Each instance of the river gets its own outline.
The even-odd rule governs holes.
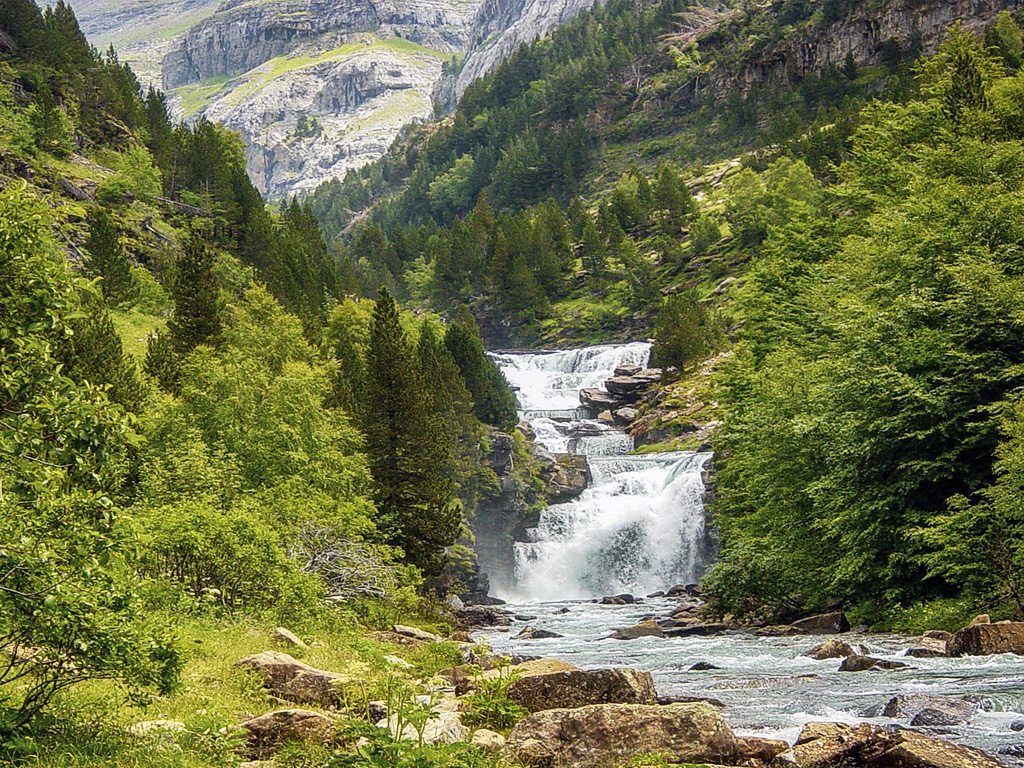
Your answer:
[[[585,453],[592,466],[593,483],[578,500],[544,509],[539,525],[515,546],[515,573],[497,581],[508,586],[499,594],[520,617],[509,632],[490,632],[486,641],[501,652],[558,657],[585,669],[626,666],[652,672],[659,694],[714,698],[725,704],[724,717],[739,735],[795,740],[802,725],[811,721],[908,725],[880,715],[885,703],[895,694],[982,695],[991,705],[962,726],[921,729],[928,733],[985,749],[993,754],[1024,743],[1024,658],[1012,655],[954,658],[902,658],[914,639],[892,635],[846,634],[841,638],[855,646],[864,645],[871,656],[908,662],[911,669],[838,673],[839,660],[816,661],[801,655],[826,638],[810,636],[765,637],[739,632],[710,637],[605,639],[615,629],[630,626],[645,618],[667,615],[678,603],[665,597],[623,606],[600,605],[595,598],[626,591],[641,595],[696,580],[710,564],[714,540],[704,522],[702,472],[711,455],[686,452],[627,457],[633,439],[579,411],[579,389],[599,386],[621,365],[646,365],[650,346],[637,343],[551,353],[494,355],[519,397],[521,414],[548,450]],[[542,640],[516,640],[515,634],[528,623],[564,635]],[[696,662],[709,662],[720,669],[691,672]],[[1024,759],[1001,754],[1006,765],[1024,766]]]

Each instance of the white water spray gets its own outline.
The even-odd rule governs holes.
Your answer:
[[[528,541],[515,543],[514,588],[502,597],[531,601],[583,598],[625,592],[642,594],[676,584],[693,582],[704,572],[706,545],[702,472],[710,453],[680,452],[626,457],[634,442],[628,434],[590,418],[579,407],[579,389],[601,387],[619,365],[646,365],[651,345],[634,343],[541,354],[495,354],[494,358],[517,391],[522,417],[531,424],[538,441],[551,451],[587,454],[594,482],[576,501],[545,508],[537,527],[528,531]]]

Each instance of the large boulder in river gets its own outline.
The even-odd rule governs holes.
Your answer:
[[[656,637],[663,638],[666,636],[664,630],[653,620],[644,620],[633,626],[616,630],[610,637],[610,639],[626,640],[631,640],[643,637]]]
[[[1024,622],[1002,622],[993,624],[974,624],[955,632],[947,645],[947,651],[950,656],[999,654],[1004,653],[1024,654]]]
[[[508,689],[508,698],[520,704],[531,712],[553,709],[572,709],[589,705],[617,703],[628,704],[656,704],[656,694],[651,673],[626,668],[572,671],[522,677],[513,681]]]
[[[564,637],[561,634],[548,630],[530,625],[526,627],[516,635],[516,639],[531,640],[558,638]]]
[[[667,706],[605,704],[572,709],[547,710],[530,715],[518,723],[509,735],[503,753],[508,757],[539,768],[602,768],[629,763],[636,756],[646,754],[666,755],[677,761],[733,764],[739,753],[737,739],[721,715],[713,708],[699,704],[679,704]]]
[[[948,640],[926,636],[922,636],[917,642],[916,646],[908,649],[905,653],[905,655],[918,658],[927,658],[944,657],[948,656]]]
[[[856,655],[854,649],[848,644],[835,638],[830,638],[804,654],[803,655],[816,660],[823,660],[837,658],[844,658]]]
[[[905,730],[893,731],[866,724],[855,726],[833,723],[809,723],[802,731],[793,748],[778,755],[771,764],[772,768],[833,768],[837,766],[849,766],[859,768],[998,768],[1001,764],[982,751]]]
[[[869,656],[855,654],[845,658],[840,666],[838,671],[845,672],[856,672],[872,670],[892,670],[908,668],[908,664],[901,662],[882,659]]]
[[[317,669],[302,663],[287,654],[274,651],[267,651],[262,653],[247,656],[236,663],[236,667],[251,671],[261,678],[265,686],[278,696],[289,701],[327,705],[336,704],[339,698],[340,686],[348,680],[344,675]]]
[[[888,701],[882,712],[883,716],[899,719],[906,719],[913,725],[954,725],[968,722],[979,710],[981,702],[979,699],[963,699],[920,693],[899,694]],[[920,720],[923,714],[926,722]]]
[[[662,374],[661,369],[644,369],[630,376],[615,376],[605,381],[605,387],[609,393],[622,399],[638,399],[643,392],[661,380]]]
[[[844,613],[839,611],[812,616],[807,618],[792,622],[792,626],[808,634],[836,634],[849,631],[850,625]]]

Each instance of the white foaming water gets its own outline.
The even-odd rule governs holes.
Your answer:
[[[630,435],[590,418],[581,418],[579,391],[584,388],[600,388],[621,365],[646,366],[651,345],[639,342],[622,345],[608,345],[554,353],[492,355],[512,385],[516,387],[522,417],[530,423],[538,442],[553,452],[587,455],[593,483],[577,500],[543,509],[538,526],[527,531],[528,541],[515,543],[514,587],[500,596],[523,601],[584,598],[623,592],[643,593],[697,580],[706,566],[702,471],[711,454],[688,452],[625,456],[634,446]]]
[[[603,381],[612,376],[616,366],[627,365],[645,366],[649,357],[651,345],[642,341],[623,345],[605,345],[558,352],[531,354],[491,354],[512,386],[518,389],[517,398],[522,411],[569,410],[580,408],[579,390],[586,388],[603,388]]]

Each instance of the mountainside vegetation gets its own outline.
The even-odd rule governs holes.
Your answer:
[[[919,39],[891,40],[880,47],[875,64],[861,67],[853,58],[783,83],[750,83],[741,76],[759,57],[861,9],[856,5],[778,3],[762,9],[738,9],[710,18],[672,1],[609,2],[528,47],[470,88],[451,117],[411,134],[380,162],[318,190],[309,203],[367,288],[383,285],[416,305],[442,312],[466,304],[477,314],[492,345],[569,344],[655,335],[654,360],[684,378],[703,360],[715,354],[716,412],[726,422],[715,442],[719,476],[716,518],[722,529],[722,561],[707,580],[715,611],[757,622],[779,621],[841,604],[869,625],[919,627],[926,616],[952,624],[982,607],[1015,616],[1021,611],[1013,482],[1021,338],[1016,304],[1019,196],[1021,26],[1009,11],[995,18],[982,35],[953,25],[935,55],[922,56]],[[657,426],[686,435],[686,416]]]
[[[248,179],[239,137],[209,122],[173,124],[161,93],[143,90],[112,49],[101,55],[86,42],[67,3],[41,11],[31,0],[0,2],[0,673],[0,760],[43,765],[219,765],[237,762],[238,737],[221,733],[242,712],[266,708],[266,696],[243,674],[223,679],[238,651],[284,622],[311,637],[330,638],[328,658],[361,669],[366,686],[409,685],[458,660],[448,644],[411,662],[381,660],[401,649],[395,642],[365,640],[364,634],[406,619],[444,630],[451,619],[438,597],[465,594],[474,585],[466,519],[474,505],[498,491],[494,472],[484,461],[490,429],[514,427],[514,400],[505,380],[486,356],[472,317],[456,326],[399,308],[385,291],[374,301],[353,296],[352,279],[327,246],[309,206],[292,200],[271,211]],[[186,721],[179,748],[129,735],[124,729],[158,707]],[[331,750],[312,746],[293,765],[324,765]],[[216,680],[199,670],[217,664]]]
[[[311,663],[346,670],[329,688],[334,744],[289,743],[274,756],[281,767],[394,765],[491,768],[508,763],[485,749],[394,740],[374,724],[384,699],[401,722],[429,715],[409,702],[436,673],[465,661],[455,642],[417,643],[416,630],[366,633],[409,622],[447,633],[453,615],[443,599],[469,594],[473,580],[468,517],[512,485],[543,486],[517,424],[515,397],[484,345],[565,344],[652,336],[670,401],[697,379],[724,424],[714,437],[721,558],[704,583],[712,612],[763,625],[839,605],[862,623],[899,630],[961,625],[977,610],[1019,619],[1023,610],[1024,350],[1024,82],[1020,18],[1004,12],[982,36],[953,25],[934,54],[922,57],[913,40],[893,41],[871,67],[848,60],[781,86],[727,79],[762,54],[862,8],[857,3],[785,2],[709,12],[676,0],[611,0],[528,47],[469,89],[453,116],[414,129],[382,160],[304,199],[268,207],[248,178],[239,136],[206,120],[175,124],[159,91],[145,92],[114,52],[93,50],[64,0],[42,12],[31,0],[0,0],[0,762],[48,766],[208,766],[240,763],[239,719],[282,702],[234,661],[265,650],[271,630],[285,623],[311,642],[288,649]],[[506,731],[518,716],[502,677],[479,688],[474,719]],[[500,481],[488,457],[500,435],[515,470]],[[686,433],[681,414],[666,432]],[[658,448],[696,447],[677,439]]]

